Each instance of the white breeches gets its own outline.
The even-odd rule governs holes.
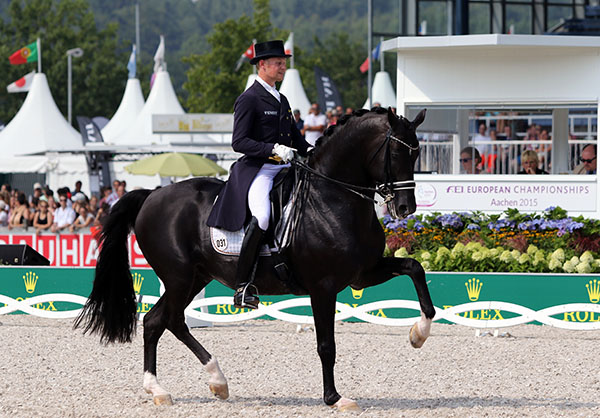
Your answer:
[[[269,225],[269,220],[271,212],[271,206],[269,194],[272,188],[274,178],[283,168],[291,166],[290,164],[278,165],[268,164],[264,164],[259,171],[252,182],[248,192],[248,205],[252,216],[256,217],[260,228],[265,232]]]

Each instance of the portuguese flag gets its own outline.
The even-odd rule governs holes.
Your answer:
[[[24,64],[29,62],[33,62],[37,61],[38,56],[37,43],[38,42],[34,42],[18,50],[12,54],[9,58],[10,64],[15,65]]]

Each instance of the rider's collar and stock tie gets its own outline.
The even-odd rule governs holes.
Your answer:
[[[392,128],[387,131],[385,139],[370,159],[368,164],[370,164],[375,157],[384,146],[386,146],[385,167],[386,182],[375,187],[375,188],[359,186],[354,185],[337,180],[320,173],[302,162],[293,159],[292,163],[310,173],[339,185],[365,199],[377,203],[376,200],[359,191],[374,192],[381,196],[384,200],[381,205],[387,204],[394,199],[395,192],[403,190],[415,190],[416,184],[413,180],[397,181],[391,181],[391,163],[389,149],[390,140],[393,140],[403,145],[409,149],[411,153],[420,149],[420,146],[413,146],[392,135]]]

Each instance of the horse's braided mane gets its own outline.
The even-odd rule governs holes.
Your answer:
[[[353,111],[352,114],[345,114],[339,119],[335,125],[332,125],[327,128],[326,129],[321,137],[316,141],[315,148],[319,147],[321,144],[334,134],[337,130],[342,129],[344,125],[348,122],[348,120],[357,118],[362,116],[368,113],[383,114],[387,113],[387,110],[385,108],[377,106],[370,110],[364,109],[358,109]]]

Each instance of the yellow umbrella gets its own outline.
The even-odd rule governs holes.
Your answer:
[[[219,174],[226,174],[228,171],[221,167],[209,159],[199,155],[186,153],[173,153],[160,154],[139,160],[124,167],[130,174],[149,175],[154,175],[158,174],[162,177],[186,177],[191,175],[196,176],[213,176]]]

